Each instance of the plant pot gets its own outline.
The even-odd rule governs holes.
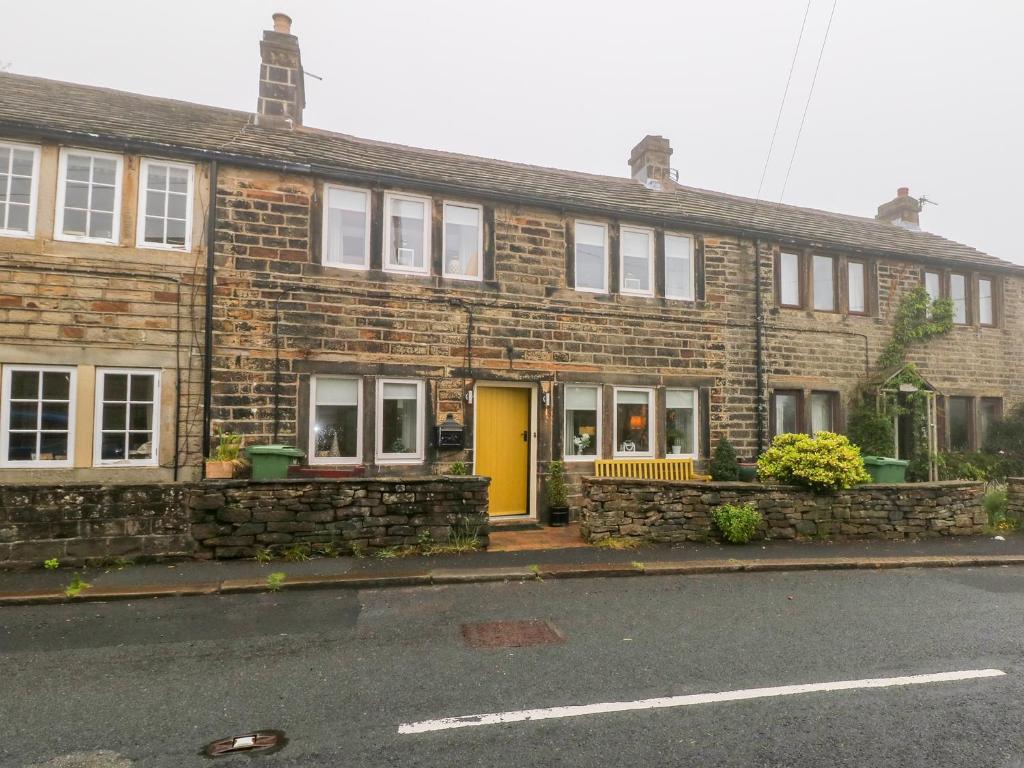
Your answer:
[[[675,455],[681,454],[681,445],[675,445],[671,446],[671,453]]]
[[[740,463],[738,469],[739,472],[738,479],[745,482],[755,482],[757,478],[757,467],[755,463]]]
[[[232,479],[234,471],[234,462],[230,461],[216,461],[208,460],[205,464],[205,477],[208,479]]]
[[[549,507],[549,525],[555,527],[564,526],[568,524],[569,520],[569,506],[561,506],[559,507]]]

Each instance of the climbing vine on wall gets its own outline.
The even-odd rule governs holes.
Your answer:
[[[942,298],[932,301],[924,286],[918,286],[901,300],[894,319],[893,336],[881,353],[877,364],[879,369],[883,370],[901,365],[905,362],[908,348],[912,345],[947,333],[953,328],[953,301],[948,298]]]

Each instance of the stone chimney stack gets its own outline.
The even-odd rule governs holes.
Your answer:
[[[261,59],[258,105],[256,115],[256,124],[260,126],[287,129],[302,125],[302,117],[305,104],[303,71],[297,38],[291,34],[291,18],[284,13],[275,13],[273,17],[274,29],[264,31],[260,45]]]
[[[653,188],[661,189],[673,181],[670,163],[672,151],[669,140],[661,136],[648,135],[633,148],[629,160],[632,178]]]
[[[879,206],[877,212],[876,219],[884,221],[912,230],[920,230],[920,218],[921,204],[919,200],[909,196],[909,187],[900,187],[897,191],[897,195],[894,199]]]

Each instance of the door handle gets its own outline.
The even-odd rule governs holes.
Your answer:
[[[529,439],[529,431],[525,429],[522,433],[523,441],[528,443]]]

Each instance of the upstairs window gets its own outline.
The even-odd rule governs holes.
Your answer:
[[[782,252],[778,260],[778,298],[780,306],[793,307],[799,307],[803,305],[802,296],[800,266],[801,260],[799,254]]]
[[[979,324],[984,325],[991,326],[995,324],[994,299],[993,294],[993,280],[986,278],[979,278],[978,283],[978,304]]]
[[[95,434],[94,465],[156,465],[159,430],[159,372],[127,369],[99,369],[97,373],[96,406],[97,429]]]
[[[848,292],[847,311],[851,314],[867,314],[867,270],[864,262],[850,261],[847,264],[848,276]]]
[[[370,252],[370,196],[369,191],[328,185],[325,190],[326,213],[323,224],[323,265],[353,269],[368,269]]]
[[[942,293],[941,288],[941,277],[939,273],[935,272],[927,271],[925,275],[924,283],[926,291],[930,299],[934,302],[941,298]]]
[[[482,222],[482,207],[475,205],[445,202],[443,217],[443,276],[447,278],[470,280],[482,280],[483,231]]]
[[[821,311],[835,311],[836,303],[835,298],[834,259],[828,256],[814,255],[812,260],[813,280],[813,309]]]
[[[61,151],[57,203],[57,217],[54,236],[61,240],[116,244],[119,236],[120,205],[123,159],[120,155],[66,149]]]
[[[697,434],[696,430],[697,418],[697,391],[690,389],[667,389],[666,394],[666,440],[668,454],[696,457],[697,453]]]
[[[652,230],[628,227],[622,227],[620,231],[620,258],[621,280],[620,291],[624,294],[629,294],[649,296],[653,295],[652,281],[654,257],[654,234]]]
[[[191,249],[191,226],[193,175],[194,171],[191,165],[156,161],[144,159],[141,164],[138,215],[138,245],[142,247],[187,250]]]
[[[606,225],[577,221],[575,225],[575,290],[602,293],[607,292],[607,276],[608,272],[607,257],[607,230]]]
[[[377,386],[376,429],[376,464],[403,464],[422,463],[424,456],[423,381],[380,379]]]
[[[690,236],[671,234],[665,234],[665,298],[685,300],[694,300],[694,251],[693,240]]]
[[[348,378],[324,376],[312,376],[311,384],[310,462],[326,464],[359,464],[361,459],[360,441],[362,413],[361,380],[357,378]]]
[[[954,273],[950,275],[950,297],[953,303],[953,322],[957,324],[967,324],[968,320],[968,304],[967,283],[966,276],[962,274]]]
[[[388,193],[384,197],[385,218],[384,247],[384,269],[389,271],[419,274],[430,274],[430,235],[431,223],[429,198],[418,197]]]
[[[74,431],[74,399],[76,380],[74,368],[50,367],[6,366],[3,373],[2,390],[3,403],[0,412],[0,465],[11,467],[73,467]]]
[[[39,151],[37,147],[13,144],[0,143],[0,236],[11,236],[30,237],[34,235],[38,179]]]
[[[564,391],[564,407],[565,423],[563,439],[564,447],[564,456],[567,461],[597,459],[601,454],[600,388],[596,386],[566,385]]]
[[[636,388],[616,388],[614,392],[615,430],[614,441],[616,457],[653,456],[653,423],[651,418],[653,399],[653,390]]]

